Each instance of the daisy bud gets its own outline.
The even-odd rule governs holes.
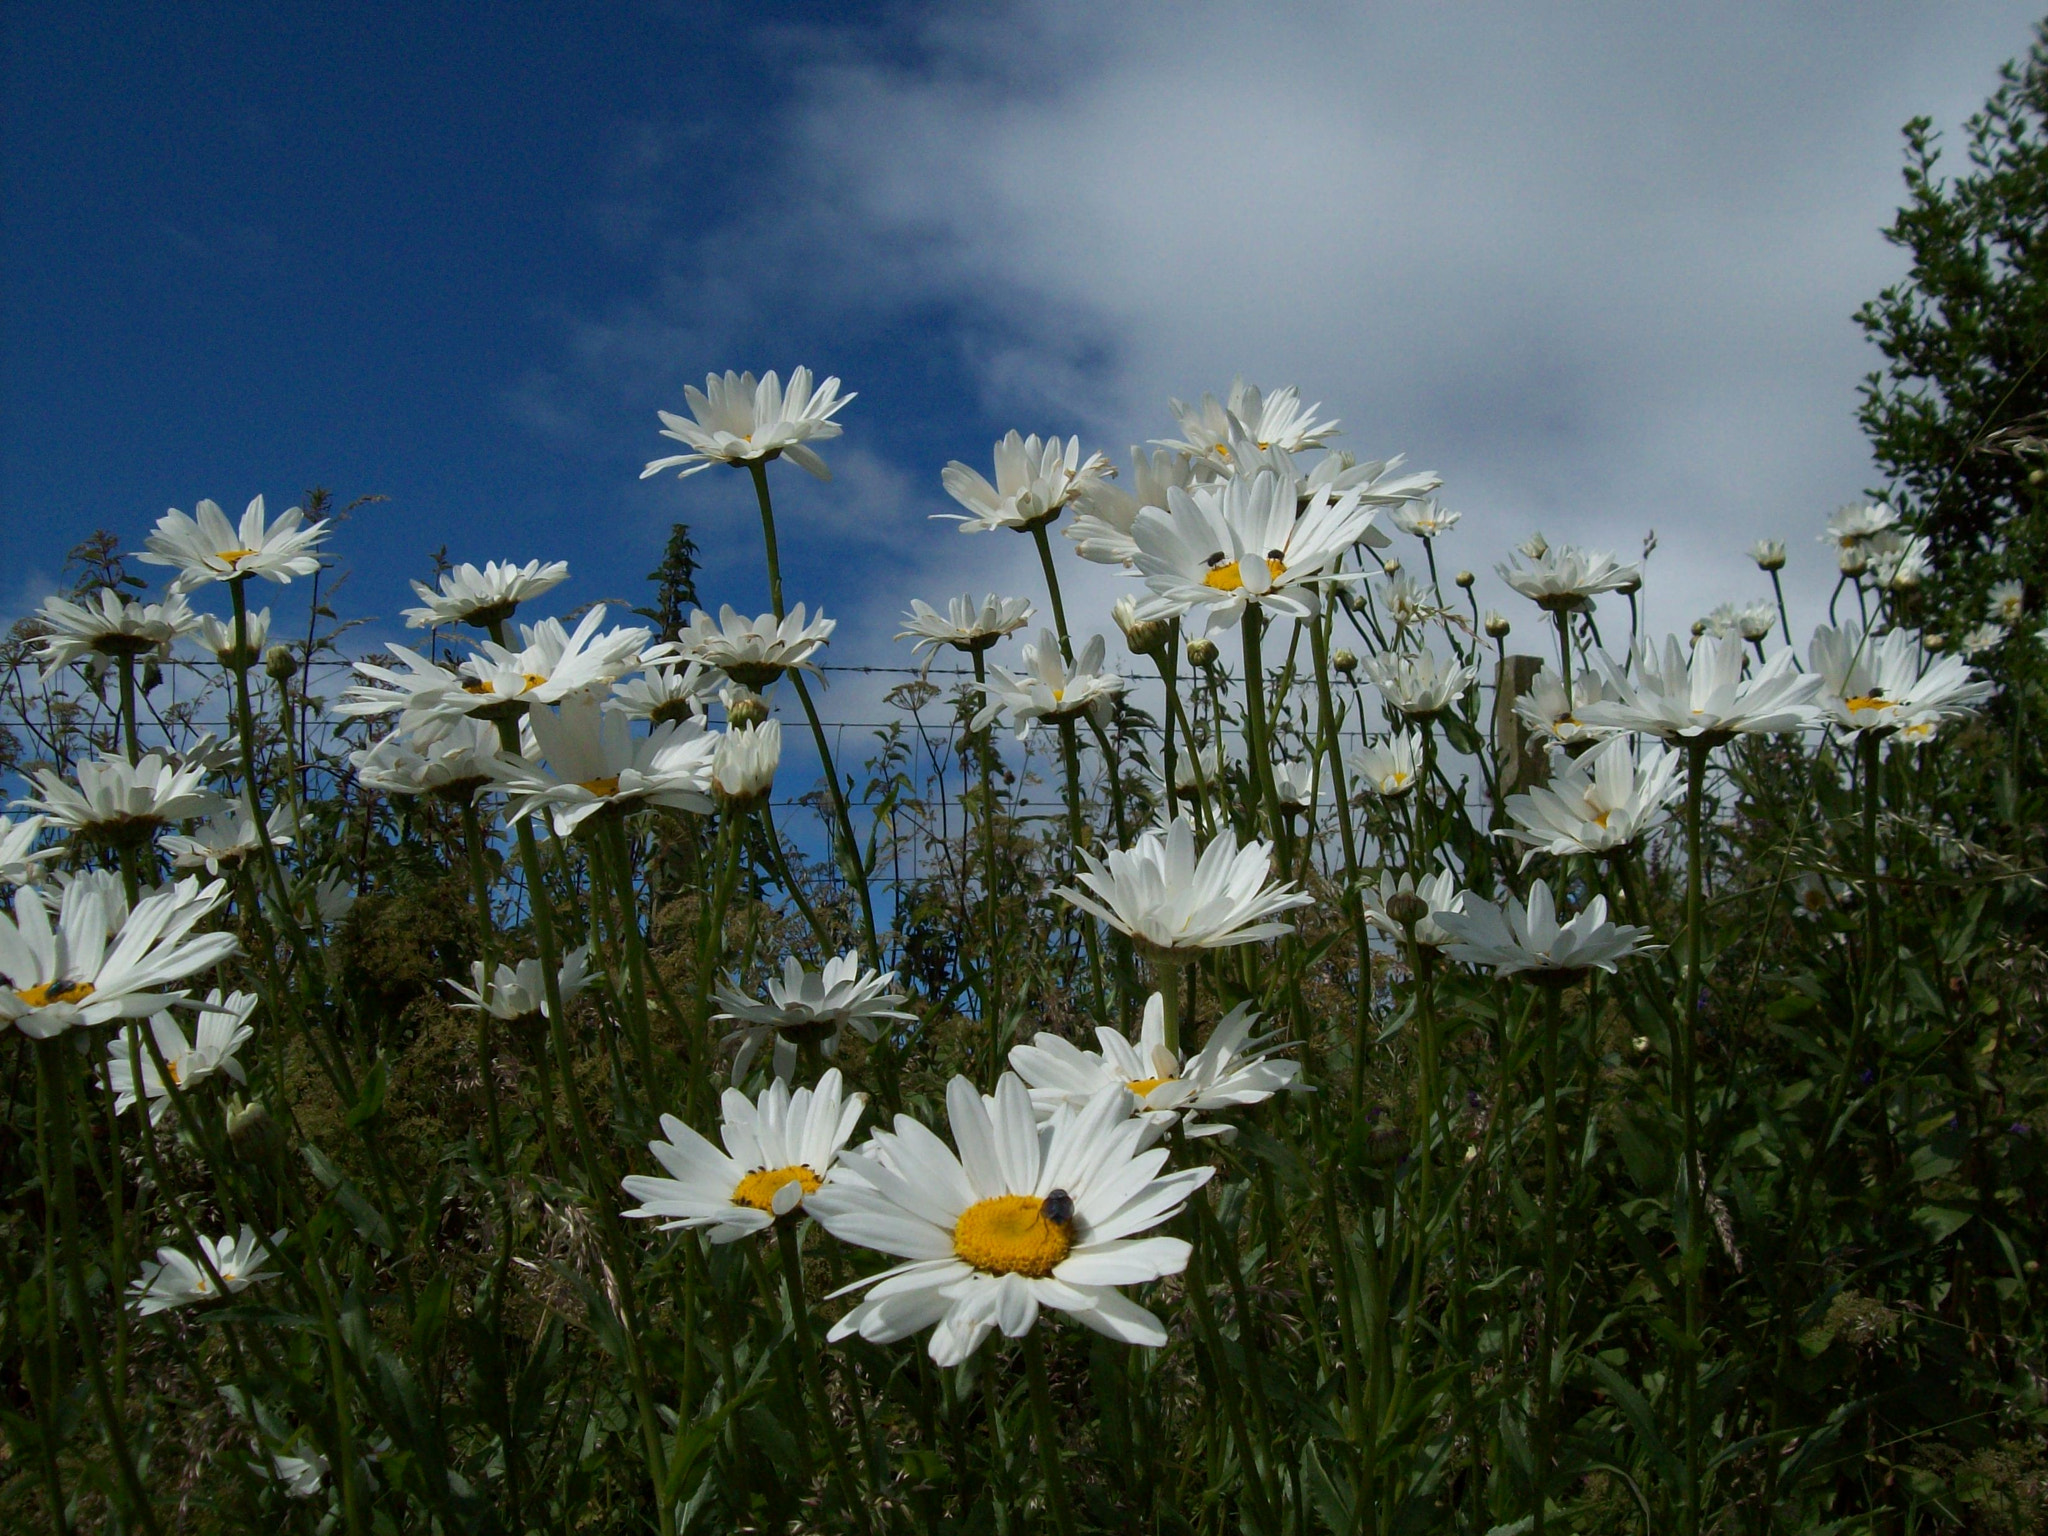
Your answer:
[[[163,677],[162,664],[153,657],[144,664],[140,680],[141,693],[146,696],[161,685]]]
[[[764,723],[769,717],[768,707],[760,695],[749,692],[732,699],[727,708],[728,724],[734,728],[752,727]]]
[[[1455,585],[1462,589],[1469,589],[1475,584],[1476,578],[1475,574],[1469,570],[1459,570],[1454,577]]]
[[[296,659],[288,645],[276,645],[268,648],[264,657],[265,672],[274,682],[283,683],[289,680],[298,670]]]
[[[1786,565],[1787,554],[1784,542],[1776,540],[1760,540],[1748,551],[1759,569],[1766,572],[1773,572],[1781,569]]]
[[[1940,633],[1925,633],[1922,638],[1922,643],[1925,650],[1932,653],[1941,651],[1946,645],[1946,636]]]
[[[1349,676],[1355,672],[1359,664],[1357,656],[1347,649],[1338,649],[1331,654],[1331,664],[1340,675]]]
[[[1463,1159],[1468,1164],[1477,1160],[1480,1150],[1477,1144],[1468,1144]]]
[[[1365,606],[1365,599],[1361,594],[1348,587],[1342,587],[1338,591],[1339,600],[1346,609],[1353,613],[1363,612]]]
[[[1404,927],[1410,927],[1428,917],[1430,910],[1428,902],[1413,892],[1406,890],[1397,890],[1386,902],[1385,910],[1388,916]]]
[[[2036,469],[2028,473],[2028,484],[2037,486],[2048,482],[2048,470]]]
[[[1171,621],[1161,619],[1145,619],[1138,617],[1136,600],[1127,596],[1118,600],[1113,609],[1113,617],[1124,635],[1129,651],[1136,655],[1148,655],[1161,651],[1171,640],[1173,632]]]
[[[1390,577],[1398,574],[1401,569],[1401,562],[1397,559],[1388,559],[1381,564],[1384,574]]]
[[[1868,555],[1859,545],[1852,544],[1841,546],[1838,557],[1838,566],[1841,575],[1852,578],[1859,577],[1867,571],[1869,563]]]
[[[1647,1052],[1651,1044],[1650,1038],[1646,1035],[1633,1036],[1631,1043],[1632,1049],[1639,1054]]]
[[[1507,617],[1496,610],[1489,610],[1485,616],[1483,628],[1488,637],[1499,640],[1505,637],[1511,630],[1511,624]]]
[[[1690,632],[1693,638],[1697,639],[1704,635],[1707,627],[1705,620],[1695,620],[1691,626]]]
[[[261,1149],[269,1144],[275,1127],[261,1099],[251,1099],[245,1103],[232,1098],[227,1105],[226,1126],[230,1140],[239,1148],[246,1150]]]
[[[1622,576],[1616,585],[1615,590],[1625,595],[1632,595],[1641,589],[1642,581],[1640,573],[1636,571],[1630,571]]]
[[[1188,649],[1188,657],[1191,664],[1206,669],[1214,665],[1218,657],[1218,648],[1214,642],[1206,638],[1199,638],[1190,642]]]

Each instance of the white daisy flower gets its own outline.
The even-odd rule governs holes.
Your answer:
[[[1809,649],[1809,662],[1820,683],[1816,701],[1837,730],[1893,732],[1912,722],[1923,726],[1920,736],[1932,735],[1935,726],[1971,715],[1995,690],[1991,681],[1978,675],[1959,655],[1942,655],[1921,666],[1925,655],[1918,632],[1898,628],[1877,636],[1851,626],[1817,628]]]
[[[1168,493],[1172,511],[1141,510],[1133,524],[1134,564],[1154,596],[1138,610],[1145,617],[1178,617],[1201,611],[1208,631],[1236,625],[1247,603],[1300,620],[1317,612],[1316,586],[1359,576],[1338,571],[1344,553],[1368,531],[1377,511],[1349,493],[1336,498],[1321,493],[1302,506],[1288,483],[1270,472]]]
[[[1165,829],[1147,829],[1130,849],[1111,852],[1104,861],[1081,849],[1086,868],[1078,877],[1086,892],[1062,887],[1057,893],[1084,911],[1124,933],[1148,951],[1172,961],[1187,961],[1202,951],[1276,938],[1293,931],[1293,924],[1273,920],[1279,913],[1312,904],[1312,898],[1286,882],[1271,879],[1271,846],[1258,840],[1239,847],[1233,834],[1223,829],[1197,858],[1193,828],[1186,817],[1176,817]]]
[[[1582,757],[1563,761],[1549,783],[1509,796],[1504,807],[1516,825],[1502,829],[1498,835],[1529,845],[1523,869],[1541,852],[1561,857],[1576,853],[1606,854],[1636,842],[1668,815],[1671,800],[1684,793],[1684,755],[1676,750],[1647,745],[1639,762],[1627,737],[1618,736]]]
[[[1016,674],[996,664],[989,667],[990,681],[979,686],[984,703],[971,722],[973,730],[981,730],[1006,713],[1015,724],[1019,740],[1026,739],[1039,721],[1056,722],[1092,712],[1101,720],[1127,685],[1123,677],[1105,669],[1106,643],[1101,635],[1091,635],[1070,668],[1064,660],[1055,634],[1042,630],[1036,643],[1021,647],[1022,672]]]
[[[330,712],[342,718],[372,718],[397,713],[399,733],[417,747],[425,747],[451,732],[483,698],[466,690],[462,676],[399,644],[388,648],[398,667],[358,660],[352,669],[367,681],[347,686],[337,701],[329,706]]]
[[[685,393],[693,420],[661,410],[662,434],[685,444],[691,451],[650,461],[642,471],[643,479],[669,468],[679,468],[679,478],[696,474],[716,462],[739,466],[785,457],[820,480],[830,481],[830,470],[810,444],[840,437],[844,427],[832,418],[858,395],[839,395],[840,379],[830,376],[814,388],[811,370],[801,365],[792,371],[786,391],[772,369],[757,383],[753,373],[708,375],[704,392],[688,386]]]
[[[1703,740],[1711,744],[1745,733],[1773,733],[1803,729],[1817,722],[1813,699],[1822,679],[1794,670],[1795,658],[1788,648],[1745,676],[1746,653],[1741,641],[1706,636],[1687,650],[1674,635],[1668,638],[1660,661],[1654,646],[1638,647],[1632,667],[1626,670],[1603,658],[1611,697],[1579,706],[1579,718],[1591,725],[1656,735],[1671,743]]]
[[[170,1011],[151,1016],[149,1027],[173,1082],[182,1093],[218,1072],[244,1084],[248,1078],[235,1053],[254,1035],[248,1021],[259,1001],[255,995],[241,992],[224,994],[216,987],[200,1005],[193,1036],[188,1038]],[[124,1113],[141,1098],[148,1101],[151,1124],[160,1122],[171,1107],[171,1092],[136,1027],[130,1026],[108,1043],[107,1084],[116,1097],[115,1112]],[[141,1093],[136,1092],[139,1068]]]
[[[236,937],[228,933],[192,934],[193,928],[226,901],[227,885],[217,880],[202,888],[193,878],[156,891],[125,912],[117,883],[80,878],[65,887],[54,930],[44,895],[34,887],[21,887],[14,896],[12,920],[0,914],[0,970],[8,984],[0,989],[0,1026],[10,1025],[31,1038],[48,1038],[69,1029],[153,1014],[184,995],[183,989],[164,990],[238,952]]]
[[[1600,672],[1589,669],[1576,673],[1572,697],[1568,706],[1562,675],[1548,663],[1539,670],[1527,691],[1515,698],[1513,708],[1521,722],[1540,742],[1567,745],[1604,739],[1613,734],[1615,728],[1589,724],[1582,718],[1581,711],[1593,704],[1615,698]]]
[[[1276,760],[1271,765],[1274,785],[1281,808],[1289,813],[1306,814],[1313,806],[1317,784],[1315,765],[1311,760],[1285,758]]]
[[[1131,529],[1139,512],[1148,507],[1167,511],[1169,491],[1189,488],[1203,476],[1204,468],[1187,453],[1161,448],[1148,452],[1135,446],[1131,450],[1133,470],[1128,488],[1101,477],[1084,487],[1077,500],[1075,517],[1064,527],[1065,535],[1076,543],[1076,552],[1092,562],[1130,567],[1137,551]]]
[[[245,611],[246,644],[237,646],[235,624],[232,619],[224,620],[210,614],[198,615],[196,627],[196,637],[200,645],[224,665],[234,669],[247,670],[257,665],[267,645],[271,622],[271,610],[267,607]]]
[[[1721,638],[1733,637],[1748,642],[1756,642],[1767,638],[1778,622],[1778,610],[1772,601],[1744,604],[1725,603],[1717,606],[1701,623],[1703,631]]]
[[[159,843],[178,869],[196,870],[202,867],[214,876],[262,850],[265,835],[272,848],[293,845],[297,828],[296,817],[288,802],[280,802],[267,816],[264,833],[259,834],[254,815],[246,801],[226,802],[199,823],[191,834],[168,834]]]
[[[1335,498],[1354,497],[1362,506],[1398,508],[1441,487],[1441,476],[1429,471],[1401,473],[1405,457],[1398,455],[1388,460],[1360,460],[1347,450],[1329,450],[1304,473],[1294,454],[1276,445],[1263,446],[1242,436],[1233,438],[1228,446],[1233,466],[1227,473],[1205,463],[1198,465],[1197,484],[1221,475],[1250,482],[1262,471],[1271,471],[1285,485],[1293,486],[1299,506],[1322,496]],[[1361,534],[1359,543],[1376,550],[1391,548],[1391,539],[1374,524]]]
[[[1395,938],[1406,938],[1408,922],[1413,922],[1416,943],[1439,949],[1454,942],[1453,935],[1436,920],[1443,912],[1458,913],[1465,910],[1466,893],[1459,888],[1454,873],[1447,868],[1416,882],[1410,874],[1383,872],[1377,887],[1364,886],[1361,891],[1365,917],[1373,926]]]
[[[1477,670],[1466,664],[1440,661],[1432,650],[1384,652],[1366,656],[1361,665],[1391,710],[1409,719],[1433,718],[1456,705],[1476,682]]]
[[[493,561],[480,568],[467,562],[442,573],[438,580],[438,590],[414,579],[410,584],[424,606],[403,611],[409,627],[422,629],[461,624],[482,628],[510,619],[520,604],[558,587],[569,576],[568,562],[530,560],[522,566]]]
[[[1987,616],[1992,623],[2008,628],[2016,626],[2024,615],[2025,609],[2024,583],[2014,578],[1995,583],[1990,589],[1987,602]]]
[[[1413,576],[1405,572],[1397,572],[1385,581],[1380,594],[1398,631],[1417,630],[1431,622],[1445,617],[1449,610],[1436,600],[1434,593]]]
[[[1497,573],[1513,589],[1534,601],[1547,612],[1573,612],[1588,607],[1593,597],[1603,592],[1629,590],[1641,583],[1640,567],[1620,562],[1606,552],[1580,550],[1572,547],[1552,548],[1546,545],[1541,553],[1530,556],[1526,567],[1519,562],[1496,566]]]
[[[747,688],[760,690],[776,682],[785,672],[799,668],[817,673],[812,657],[828,642],[838,623],[820,614],[807,624],[805,605],[798,602],[781,621],[766,613],[750,620],[739,615],[729,604],[722,606],[716,624],[701,610],[693,613],[688,627],[681,632],[675,650],[677,655],[716,670]]]
[[[1173,399],[1168,403],[1183,437],[1178,440],[1161,440],[1155,445],[1189,454],[1227,472],[1235,467],[1231,446],[1233,438],[1241,438],[1261,449],[1277,448],[1289,454],[1323,446],[1340,424],[1335,420],[1316,420],[1320,404],[1302,407],[1298,387],[1286,385],[1268,396],[1239,377],[1233,384],[1224,404],[1206,392],[1194,406]]]
[[[649,663],[641,674],[613,685],[609,707],[631,719],[645,720],[658,724],[708,715],[722,679],[718,671],[693,660],[685,664]]]
[[[1368,743],[1350,761],[1352,772],[1364,789],[1383,798],[1396,799],[1414,789],[1419,781],[1421,759],[1420,738],[1414,731],[1400,730]]]
[[[274,522],[266,521],[264,497],[257,495],[248,505],[238,526],[230,524],[219,506],[210,499],[198,502],[196,519],[170,508],[158,522],[139,561],[178,569],[172,590],[184,592],[209,583],[242,579],[254,575],[280,584],[319,570],[318,547],[327,530],[322,522],[302,527],[303,510],[291,507]]]
[[[813,972],[792,956],[785,958],[782,977],[767,982],[769,1000],[765,1003],[729,987],[717,987],[713,997],[723,1010],[713,1020],[740,1023],[723,1043],[738,1045],[731,1076],[735,1084],[742,1082],[762,1047],[773,1039],[773,1074],[786,1082],[794,1073],[801,1043],[816,1043],[827,1058],[836,1054],[841,1029],[849,1029],[868,1042],[878,1038],[881,1020],[915,1021],[916,1016],[898,1008],[906,996],[892,990],[896,973],[863,969],[858,951],[847,951]]]
[[[1747,553],[1762,571],[1771,572],[1782,569],[1786,563],[1787,551],[1783,541],[1772,539],[1761,539],[1751,545]]]
[[[1034,611],[1030,600],[988,594],[978,601],[971,596],[952,597],[944,614],[918,598],[912,600],[912,611],[902,617],[903,628],[893,638],[913,640],[913,653],[926,652],[927,667],[942,647],[950,646],[969,654],[984,651],[1028,622]]]
[[[471,962],[472,987],[450,980],[446,984],[465,1001],[451,1005],[460,1010],[485,1012],[503,1023],[546,1017],[547,1007],[544,973],[538,958],[525,958],[515,964],[501,963],[489,974],[481,961]],[[588,987],[592,978],[587,966],[588,945],[575,948],[564,955],[557,971],[557,990],[565,1008]]]
[[[2010,633],[2006,628],[1995,622],[1985,622],[1974,627],[1964,634],[1959,647],[1961,654],[1972,658],[1993,652],[2004,643]]]
[[[796,1212],[822,1187],[865,1108],[866,1094],[844,1095],[842,1074],[835,1067],[823,1073],[816,1088],[791,1089],[783,1080],[774,1080],[753,1100],[731,1087],[721,1096],[723,1152],[673,1115],[661,1116],[665,1140],[649,1142],[649,1149],[672,1176],[627,1175],[622,1181],[625,1192],[642,1203],[624,1215],[659,1221],[661,1230],[704,1230],[713,1244],[727,1243],[769,1229],[778,1219]]]
[[[471,696],[472,712],[481,713],[495,703],[556,704],[574,694],[604,687],[639,667],[651,632],[643,627],[620,627],[598,634],[607,609],[600,604],[585,614],[573,633],[552,617],[532,626],[518,625],[523,648],[515,651],[487,640],[459,669],[466,681],[459,686]]]
[[[1889,591],[1904,591],[1917,587],[1932,572],[1931,547],[1926,537],[1887,532],[1871,537],[1864,545],[1871,577],[1880,588]]]
[[[908,1261],[854,1283],[868,1294],[831,1329],[832,1342],[856,1334],[874,1343],[891,1343],[933,1326],[929,1354],[943,1368],[968,1360],[994,1328],[1015,1339],[1028,1333],[1048,1306],[1117,1341],[1157,1348],[1168,1336],[1156,1317],[1115,1289],[1180,1273],[1191,1249],[1181,1238],[1138,1236],[1172,1218],[1215,1171],[1206,1166],[1162,1174],[1166,1148],[1144,1148],[1153,1128],[1130,1113],[1133,1099],[1120,1085],[1107,1088],[1078,1113],[1064,1109],[1041,1127],[1022,1080],[1006,1072],[988,1101],[964,1077],[953,1078],[946,1098],[958,1154],[907,1115],[842,1157],[831,1182],[806,1202],[811,1215],[837,1238]]]
[[[308,1447],[304,1455],[275,1453],[270,1456],[270,1472],[274,1479],[284,1485],[285,1496],[298,1499],[318,1496],[329,1469],[327,1457]],[[259,1472],[263,1470],[260,1464],[254,1464]]]
[[[33,815],[17,820],[0,815],[0,883],[19,886],[38,883],[43,875],[42,863],[62,851],[62,844],[41,848],[36,846],[48,822],[43,816]]]
[[[757,725],[732,727],[719,736],[710,774],[713,787],[721,799],[743,805],[756,801],[771,792],[781,753],[781,728],[778,720],[770,719]]]
[[[480,790],[495,782],[502,753],[499,733],[487,722],[463,718],[449,727],[446,735],[421,743],[400,730],[350,754],[362,786],[385,794],[417,796],[430,794],[458,805],[471,802]]]
[[[140,1277],[129,1287],[129,1302],[142,1317],[240,1292],[261,1281],[277,1277],[279,1272],[257,1268],[286,1237],[284,1230],[273,1233],[266,1243],[245,1223],[238,1237],[198,1238],[205,1255],[204,1264],[173,1248],[159,1248],[156,1262],[143,1262]]]
[[[1794,917],[1806,921],[1812,921],[1835,910],[1838,905],[1837,893],[1825,876],[1816,871],[1808,870],[1798,873],[1789,883],[1789,893]]]
[[[1087,1051],[1058,1035],[1040,1031],[1032,1043],[1011,1048],[1010,1067],[1026,1084],[1040,1122],[1051,1120],[1063,1107],[1078,1112],[1107,1087],[1123,1086],[1136,1098],[1139,1114],[1162,1132],[1179,1123],[1188,1137],[1234,1136],[1233,1126],[1199,1122],[1200,1112],[1246,1107],[1298,1086],[1299,1063],[1273,1057],[1280,1047],[1273,1037],[1251,1038],[1261,1016],[1247,1004],[1239,1004],[1216,1023],[1202,1049],[1184,1063],[1165,1043],[1164,999],[1155,992],[1146,1002],[1139,1038],[1134,1041],[1106,1025],[1096,1029],[1100,1052]]]
[[[513,821],[548,808],[558,833],[565,836],[601,810],[630,811],[645,804],[704,814],[715,808],[710,796],[712,764],[720,742],[699,719],[666,722],[639,739],[632,735],[632,722],[586,694],[569,698],[557,707],[534,706],[527,715],[539,761],[500,755],[492,769],[508,798],[506,817]]]
[[[1856,545],[1893,529],[1899,521],[1899,515],[1883,502],[1864,505],[1844,505],[1830,516],[1819,542],[1835,544],[1838,550]]]
[[[934,514],[935,518],[959,522],[963,534],[1006,529],[1025,531],[1055,518],[1064,507],[1115,471],[1100,452],[1081,459],[1079,439],[1024,437],[1013,430],[994,446],[995,484],[961,461],[950,461],[941,473],[942,484],[955,501],[967,509],[965,514]]]
[[[1595,896],[1582,912],[1560,926],[1551,892],[1541,878],[1532,883],[1526,907],[1510,894],[1501,906],[1467,893],[1462,911],[1434,913],[1434,919],[1455,941],[1445,950],[1450,957],[1492,970],[1502,977],[1528,972],[1546,973],[1555,978],[1570,978],[1590,969],[1614,972],[1619,961],[1647,950],[1649,929],[1609,922],[1605,897]]]
[[[1390,520],[1403,531],[1426,540],[1432,540],[1452,530],[1461,518],[1460,513],[1446,509],[1433,499],[1414,499],[1404,501],[1390,509]]]
[[[134,656],[165,649],[176,639],[192,632],[199,620],[180,591],[172,590],[158,604],[129,600],[112,588],[102,588],[78,604],[54,595],[46,598],[37,616],[50,628],[35,640],[45,679],[84,656]]]
[[[36,812],[74,833],[105,842],[142,841],[170,823],[213,814],[228,802],[205,787],[206,765],[198,762],[180,768],[152,751],[131,765],[123,755],[104,755],[78,766],[76,789],[49,768],[36,770],[40,796],[14,802],[15,808]]]

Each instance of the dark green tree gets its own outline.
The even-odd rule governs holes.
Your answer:
[[[1997,90],[1965,125],[1968,169],[1945,176],[1932,120],[1921,116],[1905,125],[1907,201],[1885,234],[1912,257],[1909,274],[1863,307],[1856,318],[1886,359],[1864,382],[1859,417],[1890,484],[1889,499],[1932,544],[1938,572],[1926,595],[1925,617],[1967,626],[1981,617],[1984,591],[2003,576],[2026,579],[2031,610],[2048,588],[2037,575],[2048,545],[2048,218],[2048,23],[2042,23],[2027,54],[2004,65]]]
[[[701,604],[695,580],[700,567],[697,547],[691,537],[688,523],[676,522],[672,527],[661,564],[646,577],[656,587],[653,605],[636,608],[634,612],[653,621],[664,638],[673,638],[691,609]]]

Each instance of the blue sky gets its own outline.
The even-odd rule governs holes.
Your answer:
[[[1113,453],[1169,430],[1165,396],[1296,381],[1346,423],[1345,445],[1435,467],[1467,519],[1445,561],[1485,569],[1530,528],[1632,551],[1656,527],[1668,625],[1757,585],[1739,550],[1764,532],[1794,543],[1794,591],[1825,585],[1812,533],[1872,476],[1850,413],[1869,356],[1848,315],[1900,266],[1876,232],[1899,198],[1897,126],[1918,111],[1951,125],[1980,101],[2034,19],[2026,5],[1573,6],[1087,5],[1046,2],[920,8],[772,5],[9,7],[0,113],[0,515],[10,543],[0,613],[23,613],[54,581],[67,546],[98,525],[138,538],[167,505],[289,503],[309,484],[388,495],[338,535],[348,611],[391,622],[435,546],[459,559],[568,557],[577,575],[563,602],[639,596],[672,518],[693,522],[710,560],[706,597],[764,607],[744,479],[636,480],[662,446],[652,414],[708,369],[813,366],[858,390],[827,488],[784,474],[790,590],[841,615],[840,660],[892,658],[887,635],[908,598],[990,586],[1038,593],[1024,540],[965,539],[931,522],[947,458],[981,463],[1003,429],[1076,432]],[[1116,582],[1074,568],[1083,608]]]

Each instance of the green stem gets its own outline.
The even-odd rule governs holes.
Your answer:
[[[1700,1331],[1703,1296],[1705,1202],[1700,1157],[1697,1103],[1697,1025],[1702,986],[1704,858],[1702,828],[1704,779],[1710,747],[1705,742],[1687,741],[1685,827],[1687,853],[1685,978],[1675,1033],[1677,1086],[1682,1122],[1681,1175],[1685,1185],[1686,1219],[1682,1255],[1682,1298],[1686,1353],[1681,1368],[1681,1397],[1685,1444],[1682,1536],[1698,1536],[1701,1517]]]
[[[1265,808],[1266,818],[1276,847],[1280,849],[1283,869],[1292,863],[1288,846],[1289,831],[1280,807],[1271,767],[1264,695],[1264,674],[1260,643],[1264,620],[1259,606],[1247,603],[1241,619],[1246,707],[1245,732],[1248,768]]]
[[[1062,1450],[1065,1439],[1054,1411],[1038,1326],[1034,1326],[1025,1336],[1024,1343],[1030,1394],[1034,1411],[1036,1445],[1058,1536],[1074,1536],[1074,1524],[1063,1473]]]
[[[775,1223],[783,1278],[803,1374],[841,1496],[857,1528],[865,1534],[870,1528],[867,1513],[868,1499],[859,1491],[842,1451],[830,1411],[830,1404],[812,1333],[802,1274],[801,1256],[794,1222],[786,1219]],[[849,1374],[849,1389],[857,1394],[860,1386]]]
[[[70,1041],[62,1034],[36,1042],[40,1109],[49,1129],[50,1148],[46,1158],[55,1177],[55,1198],[74,1323],[108,1442],[115,1460],[127,1505],[146,1530],[157,1534],[161,1529],[131,1452],[124,1421],[113,1402],[88,1295],[78,1218],[69,1094],[63,1080],[71,1053]],[[46,1321],[54,1333],[61,1323],[54,1309]],[[53,1426],[45,1426],[43,1433],[54,1433]]]
[[[987,930],[987,991],[984,1001],[988,1040],[988,1065],[984,1086],[992,1093],[1000,1071],[1004,1004],[1000,924],[1000,883],[993,772],[995,723],[993,718],[982,732],[978,751],[985,851],[984,904]],[[985,697],[986,677],[985,650],[975,649],[971,653],[978,696]]]
[[[1049,598],[1055,621],[1055,628],[1064,661],[1071,666],[1073,659],[1073,652],[1060,589],[1047,532],[1047,520],[1041,520],[1031,528],[1048,590]]]
[[[1078,739],[1073,719],[1069,717],[1057,720],[1065,769],[1069,848],[1069,876],[1074,879],[1082,865],[1082,854],[1090,848],[1087,826],[1082,807]],[[1100,1022],[1106,1019],[1098,938],[1095,919],[1082,912],[1079,916],[1088,961],[1094,1017]]]
[[[1543,1012],[1540,1051],[1543,1092],[1542,1126],[1544,1169],[1543,1197],[1539,1215],[1540,1260],[1543,1276],[1543,1309],[1539,1322],[1537,1353],[1535,1479],[1532,1513],[1534,1536],[1543,1536],[1547,1518],[1547,1498],[1555,1469],[1557,1432],[1556,1369],[1557,1314],[1561,1292],[1557,1246],[1557,1217],[1561,1164],[1558,1104],[1558,1049],[1562,986],[1558,978],[1545,976],[1543,983]]]

